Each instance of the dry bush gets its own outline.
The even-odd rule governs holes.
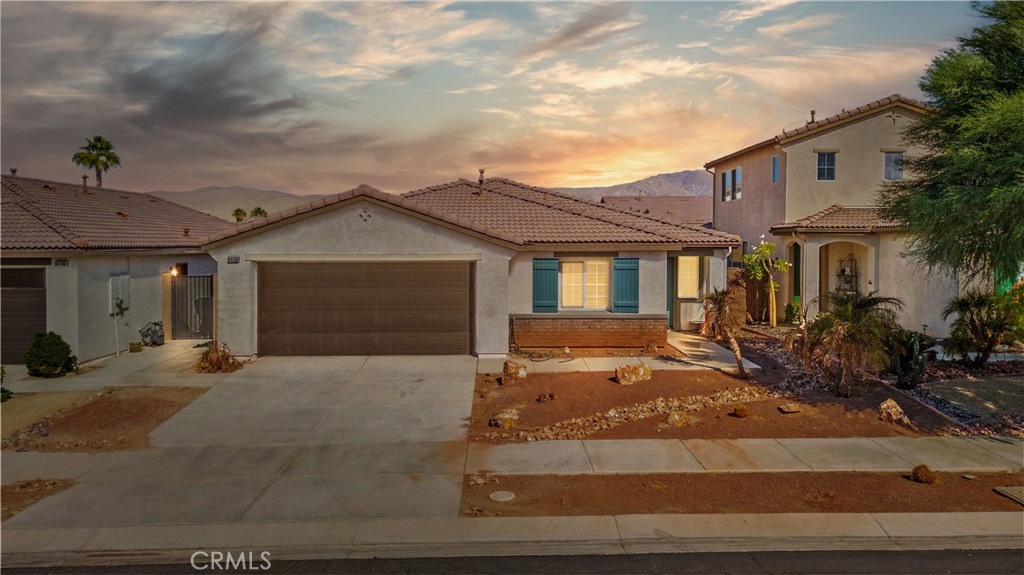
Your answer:
[[[741,403],[734,406],[733,410],[732,415],[738,418],[744,418],[748,417],[749,413],[749,407],[745,404]]]
[[[231,355],[230,351],[227,345],[216,341],[212,341],[201,355],[196,365],[196,369],[201,373],[232,373],[242,368],[244,365]]]
[[[919,465],[912,469],[911,478],[914,482],[925,484],[934,484],[938,482],[938,477],[935,472],[925,465]]]

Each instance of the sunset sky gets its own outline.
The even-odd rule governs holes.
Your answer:
[[[982,22],[965,2],[772,2],[482,3],[2,3],[2,165],[27,176],[77,182],[84,172],[69,159],[85,137],[100,134],[114,142],[124,166],[105,175],[104,185],[141,191],[237,185],[301,193],[333,193],[362,183],[398,192],[486,172],[543,186],[591,186],[627,182],[660,173],[700,168],[705,162],[805,122],[812,108],[822,117],[895,93],[922,98],[916,82],[935,55]]]

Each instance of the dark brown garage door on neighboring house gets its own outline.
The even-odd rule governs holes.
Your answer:
[[[469,354],[471,349],[470,266],[469,262],[408,262],[400,263],[258,263],[258,353],[262,355],[376,355]]]
[[[24,364],[24,353],[28,350],[35,335],[46,331],[46,289],[45,268],[5,268],[0,271],[0,361],[5,364]]]

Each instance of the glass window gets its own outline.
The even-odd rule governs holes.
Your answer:
[[[700,262],[701,258],[698,256],[681,256],[677,258],[677,298],[696,299],[700,297],[699,283],[700,281]]]
[[[836,152],[819,152],[817,155],[817,181],[834,181],[836,178]]]
[[[776,155],[772,157],[772,183],[778,183],[780,178],[780,157]]]
[[[903,152],[884,152],[884,180],[889,181],[896,181],[903,180]]]
[[[730,197],[731,193],[731,172],[727,170],[723,173],[721,177],[722,195],[722,201],[728,201]]]
[[[742,187],[742,167],[738,167],[733,170],[733,177],[732,200],[741,199]]]
[[[609,305],[610,291],[610,262],[606,260],[587,260],[583,261],[566,261],[560,262],[560,276],[561,308],[589,309],[607,309]]]

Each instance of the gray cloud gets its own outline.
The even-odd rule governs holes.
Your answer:
[[[584,50],[607,42],[611,37],[636,28],[637,24],[629,21],[630,9],[624,4],[604,4],[595,6],[582,15],[579,19],[566,26],[553,35],[542,39],[529,46],[522,54],[528,57],[535,57],[554,52],[570,52]]]

